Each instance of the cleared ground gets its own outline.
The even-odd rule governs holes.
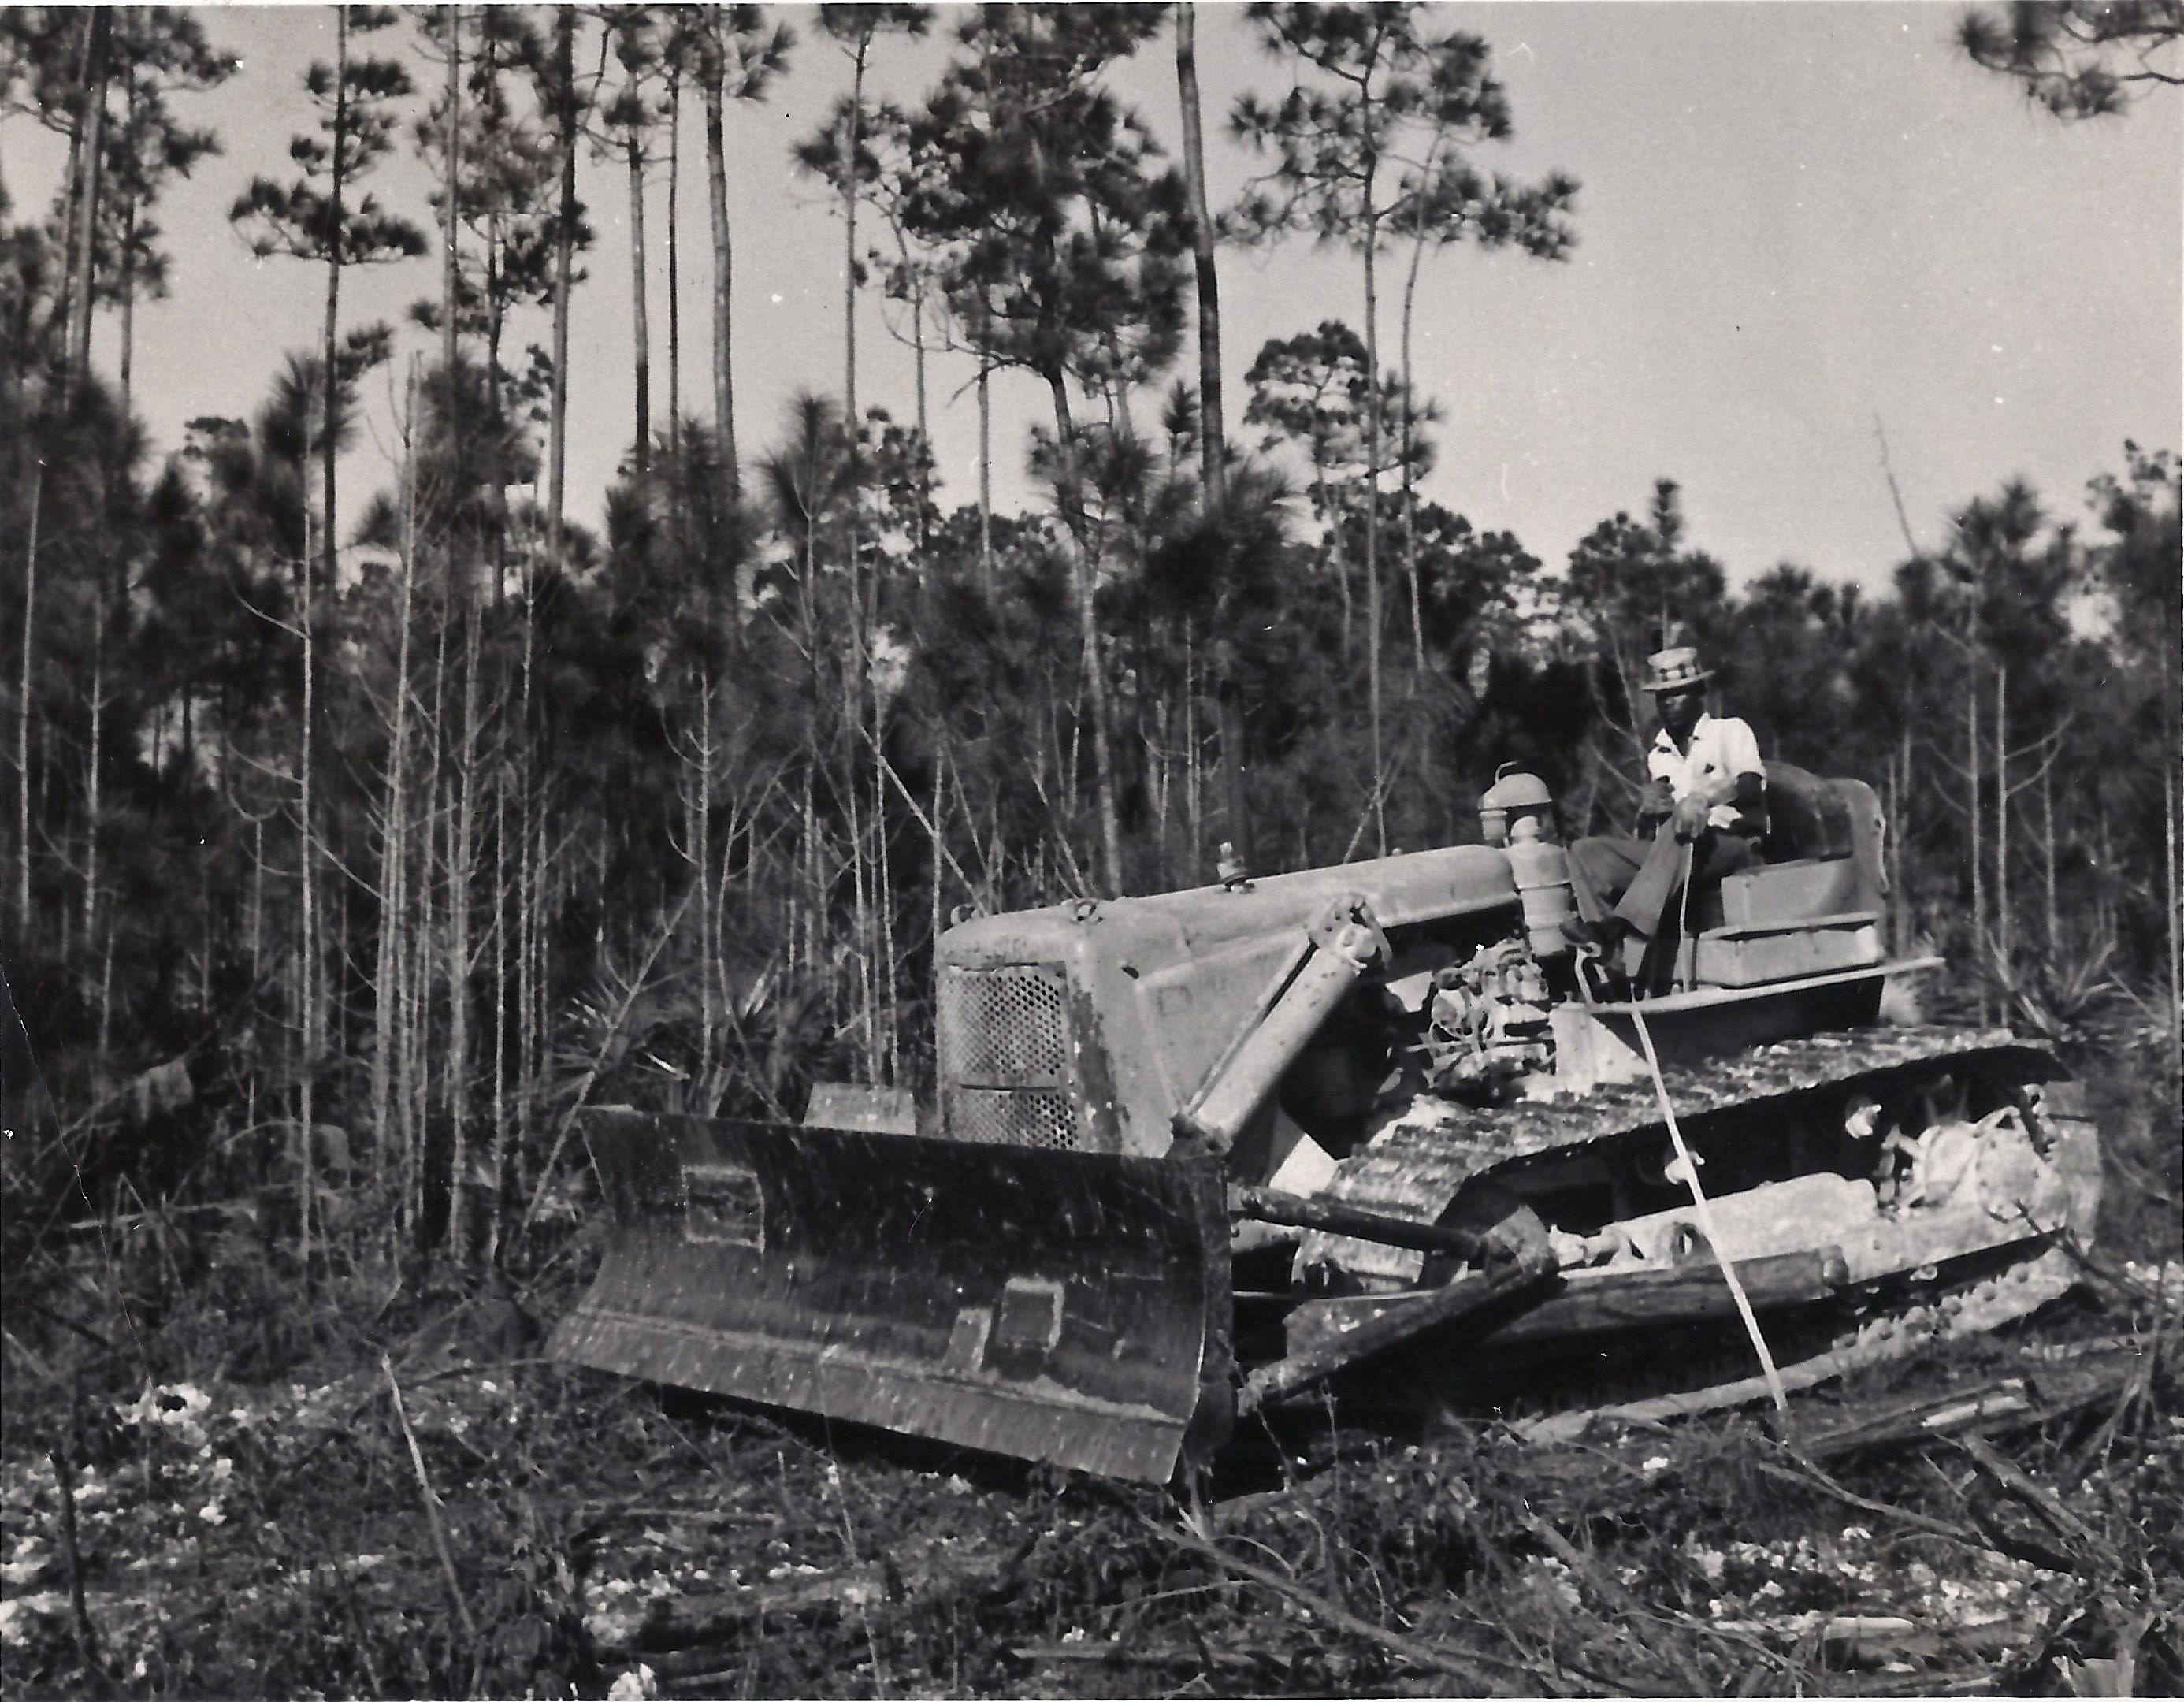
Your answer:
[[[1748,1415],[1529,1448],[1490,1426],[1429,1437],[1373,1437],[1323,1408],[1259,1443],[1256,1465],[1185,1496],[1123,1489],[491,1354],[498,1301],[472,1299],[351,1319],[348,1351],[323,1353],[308,1378],[157,1375],[180,1325],[146,1340],[148,1377],[98,1382],[12,1343],[0,1482],[0,1678],[8,1694],[315,1695],[1173,1695],[1251,1694],[1881,1694],[2176,1691],[2184,1638],[2184,1272],[2127,1265],[2023,1331],[1806,1398],[1786,1437]]]

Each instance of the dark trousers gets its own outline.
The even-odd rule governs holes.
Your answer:
[[[1596,835],[1578,840],[1567,857],[1574,896],[1580,917],[1596,924],[1613,913],[1622,917],[1636,932],[1650,940],[1656,935],[1681,882],[1685,851],[1691,852],[1694,890],[1713,884],[1757,860],[1750,842],[1741,835],[1708,829],[1689,848],[1677,841],[1670,826],[1664,823],[1649,845],[1635,838]]]

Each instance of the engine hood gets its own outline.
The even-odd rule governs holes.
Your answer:
[[[1354,894],[1364,899],[1382,927],[1389,929],[1517,905],[1518,897],[1507,856],[1482,845],[1461,845],[1266,877],[1233,888],[1215,884],[1145,896],[1075,901],[968,920],[946,931],[939,943],[939,961],[944,965],[971,968],[1097,957],[1135,975],[1150,975],[1273,937],[1287,940],[1317,919],[1332,901]]]

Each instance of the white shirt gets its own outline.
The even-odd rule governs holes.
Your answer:
[[[1755,736],[1747,722],[1740,718],[1702,713],[1691,735],[1687,751],[1680,751],[1665,728],[1659,730],[1647,758],[1649,773],[1655,778],[1667,778],[1677,801],[1694,794],[1715,803],[1708,816],[1709,825],[1718,829],[1733,828],[1740,818],[1734,801],[1737,777],[1745,773],[1765,774]]]

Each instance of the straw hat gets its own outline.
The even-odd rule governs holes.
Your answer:
[[[1674,693],[1699,687],[1713,677],[1711,670],[1701,667],[1696,647],[1682,646],[1664,649],[1648,656],[1645,689],[1654,694]]]

